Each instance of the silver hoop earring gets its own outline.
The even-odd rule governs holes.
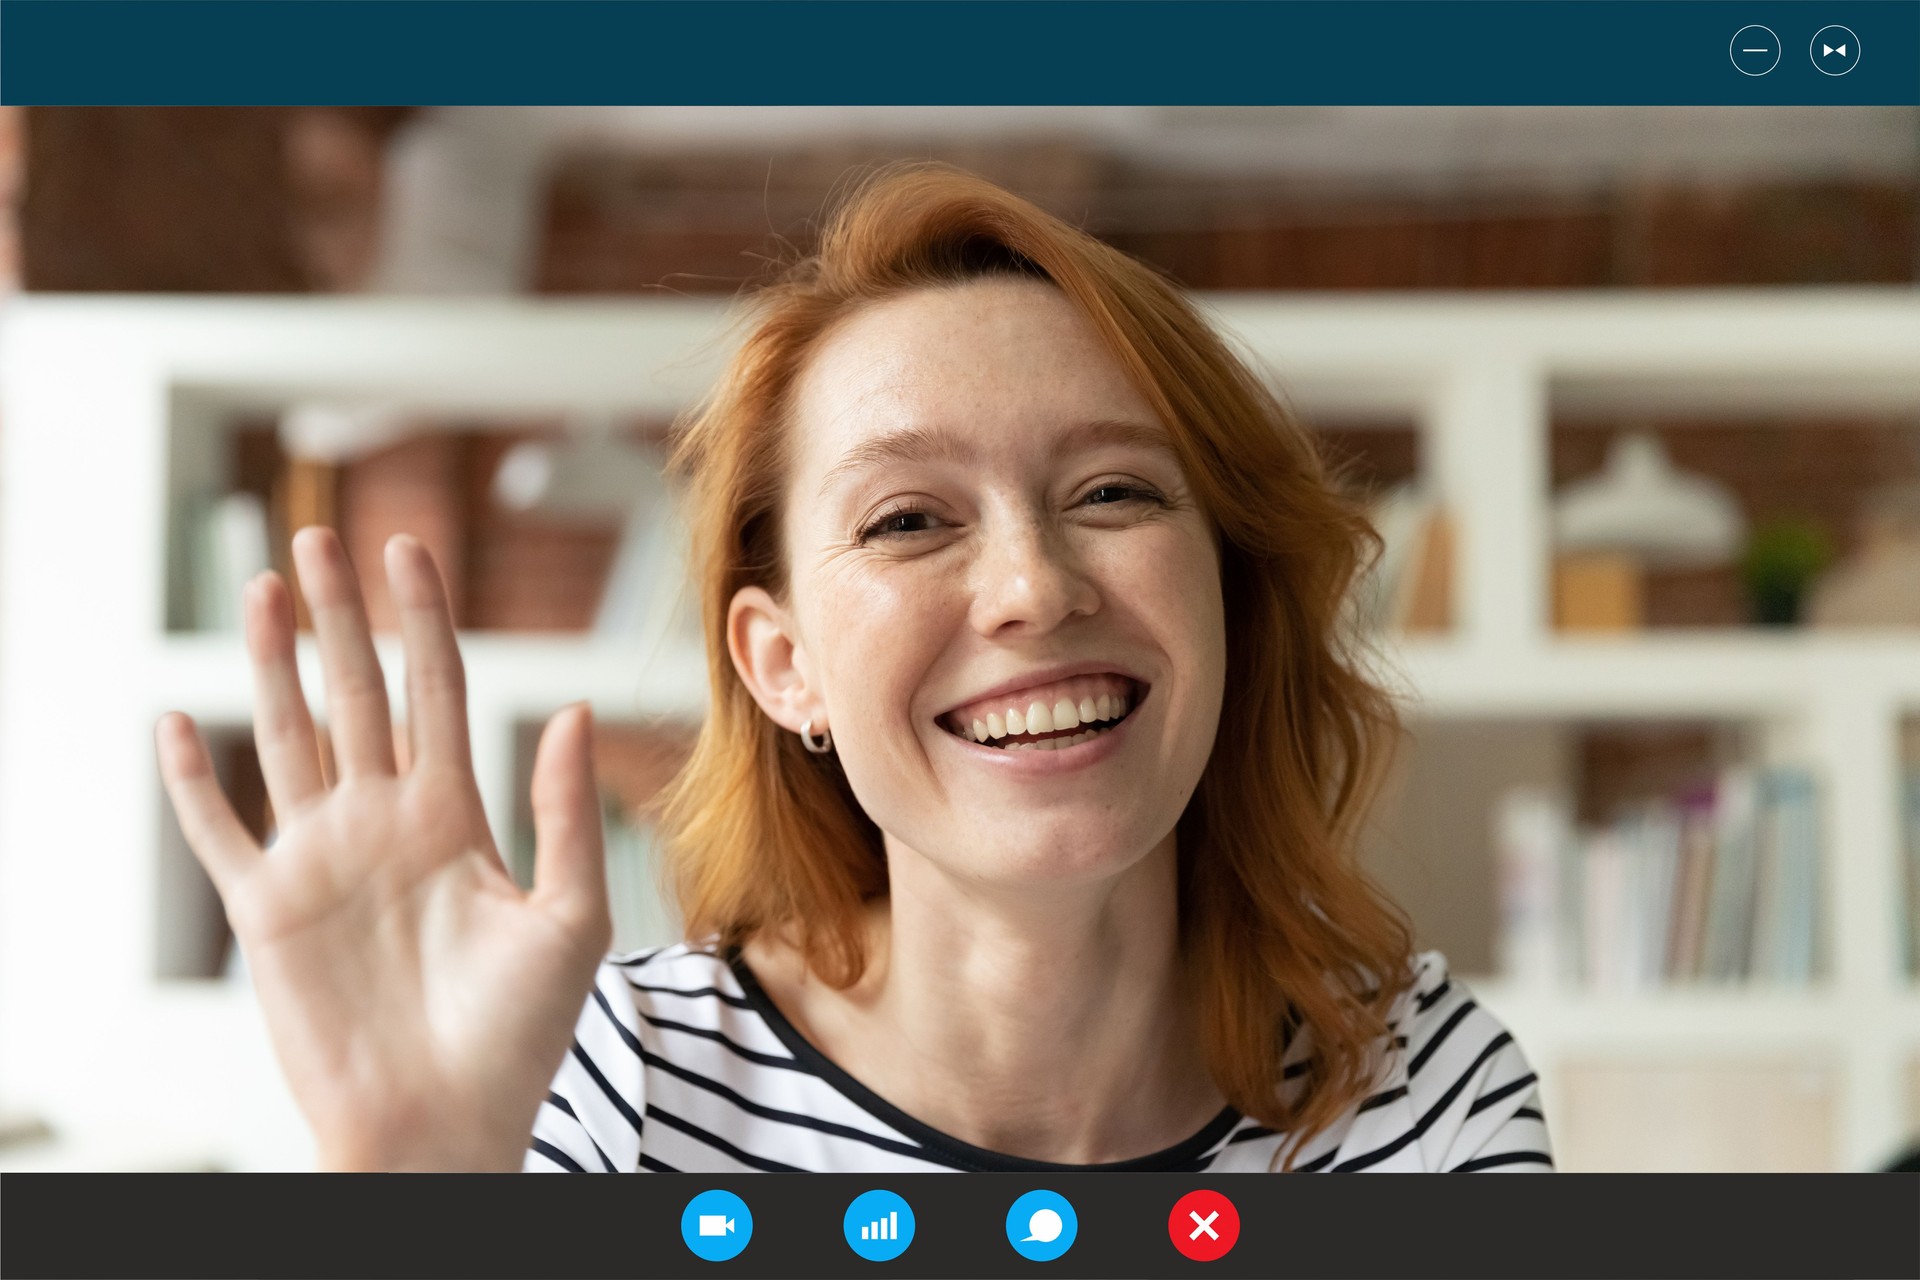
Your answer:
[[[812,732],[812,720],[808,719],[801,728],[800,733],[807,750],[815,754],[825,754],[831,752],[833,746],[830,729],[823,729],[817,743]]]

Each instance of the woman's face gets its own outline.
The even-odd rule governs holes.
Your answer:
[[[1168,836],[1196,786],[1212,750],[1224,691],[1225,643],[1219,564],[1208,518],[1199,508],[1156,416],[1064,295],[1042,282],[1000,278],[900,295],[857,312],[823,339],[797,382],[785,525],[791,598],[744,631],[736,601],[735,641],[774,659],[761,701],[783,721],[826,723],[857,800],[884,832],[954,875],[1004,887],[1090,880],[1126,870]]]

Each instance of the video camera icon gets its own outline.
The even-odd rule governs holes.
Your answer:
[[[683,1241],[692,1253],[706,1261],[726,1261],[736,1256],[745,1249],[751,1238],[753,1226],[751,1211],[739,1196],[725,1190],[709,1190],[694,1197],[683,1210],[681,1225]]]

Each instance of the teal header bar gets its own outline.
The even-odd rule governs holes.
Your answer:
[[[0,102],[16,104],[1101,104],[1920,105],[1920,0],[1070,0],[0,0]]]

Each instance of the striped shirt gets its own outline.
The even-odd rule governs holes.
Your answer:
[[[1284,1137],[1229,1108],[1184,1142],[1147,1156],[1103,1165],[1061,1165],[1008,1156],[967,1144],[922,1123],[881,1098],[821,1054],[786,1020],[739,958],[684,944],[605,959],[578,1021],[573,1041],[539,1112],[523,1168],[527,1171],[836,1172],[1146,1170],[1267,1171]],[[1551,1169],[1552,1162],[1534,1074],[1509,1034],[1450,975],[1438,952],[1416,957],[1416,979],[1390,1012],[1390,1035],[1372,1091],[1298,1153],[1301,1171],[1522,1171]],[[1297,1088],[1305,1066],[1288,1062],[1285,1087]]]

